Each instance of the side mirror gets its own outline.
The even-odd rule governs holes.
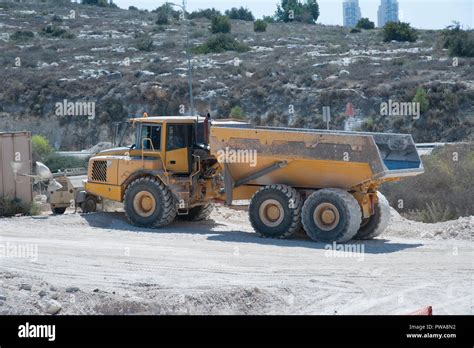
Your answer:
[[[49,180],[53,178],[53,176],[50,170],[47,166],[40,162],[36,162],[36,173],[41,179],[45,181]]]

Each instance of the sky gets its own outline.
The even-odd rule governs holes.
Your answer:
[[[452,24],[453,21],[459,21],[466,28],[474,28],[474,0],[399,0],[400,8],[400,19],[411,24],[415,27],[422,29],[440,29]],[[187,0],[187,6],[188,10],[192,10],[208,8],[215,8],[222,11],[230,8],[243,6],[249,8],[258,19],[264,15],[271,15],[275,12],[278,0]],[[323,24],[342,25],[343,21],[342,16],[342,4],[343,0],[319,0],[320,10],[321,14],[318,22]],[[132,5],[142,9],[152,10],[166,2],[165,0],[113,0],[120,8],[127,8]],[[360,5],[363,17],[368,17],[377,24],[377,11],[380,0],[359,0]],[[181,4],[182,0],[169,1]]]

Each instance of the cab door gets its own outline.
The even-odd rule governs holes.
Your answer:
[[[192,124],[167,124],[166,133],[166,169],[178,174],[189,174],[191,171],[191,167],[192,163],[191,158],[192,136]]]

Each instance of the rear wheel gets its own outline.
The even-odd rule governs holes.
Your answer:
[[[161,227],[172,223],[176,216],[177,212],[175,200],[170,190],[159,180],[151,177],[145,177],[133,181],[128,187],[125,193],[124,203],[126,215],[129,221],[134,225],[145,227]]]
[[[57,215],[61,215],[65,213],[66,209],[67,208],[63,208],[55,207],[57,208],[52,208],[52,210],[53,214]]]
[[[377,194],[378,198],[378,202],[375,206],[375,213],[370,218],[362,220],[361,226],[358,232],[354,238],[356,239],[365,240],[373,239],[381,235],[385,231],[389,224],[390,220],[390,206],[388,201],[379,191]]]
[[[285,185],[271,185],[258,190],[252,198],[249,209],[249,219],[255,231],[264,237],[275,238],[285,238],[289,237],[301,229],[301,208],[302,204],[300,194],[294,189]]]
[[[356,235],[361,223],[361,209],[356,199],[349,193],[340,189],[323,189],[315,192],[307,198],[303,206],[302,213],[302,222],[307,235],[314,241],[331,243],[334,242],[343,243],[348,241]]]

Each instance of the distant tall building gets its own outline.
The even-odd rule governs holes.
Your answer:
[[[361,19],[361,12],[358,0],[344,0],[343,5],[343,12],[344,26],[347,27],[355,27],[360,19]]]
[[[378,25],[379,27],[383,27],[387,22],[398,22],[399,20],[399,5],[397,0],[381,0],[381,3],[378,10]]]

